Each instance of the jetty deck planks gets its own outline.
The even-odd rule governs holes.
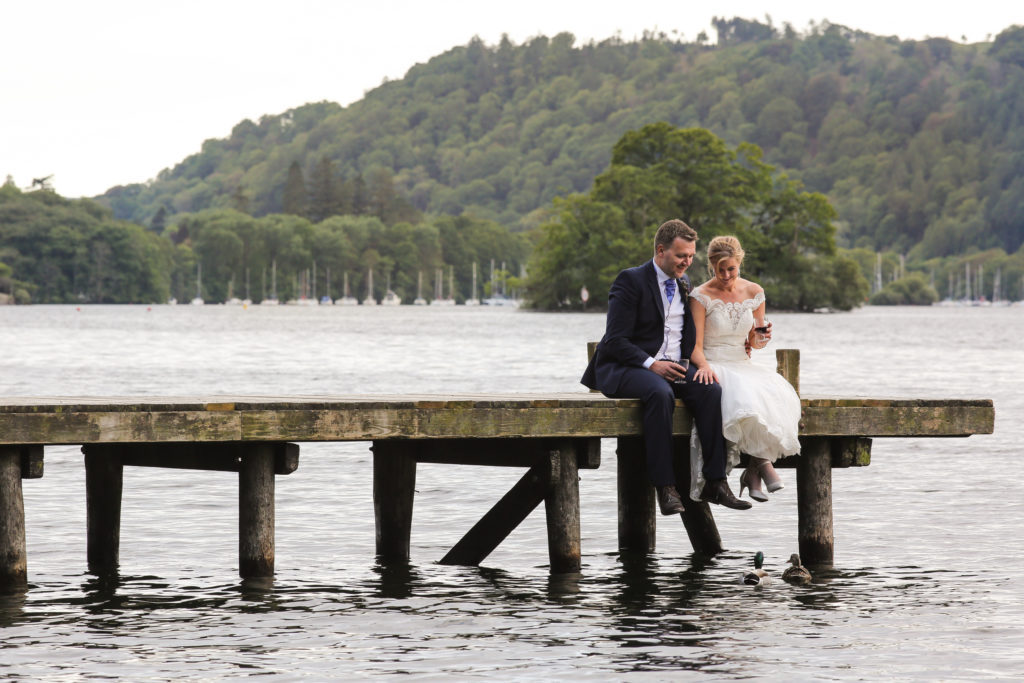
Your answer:
[[[643,466],[641,402],[580,392],[545,394],[366,395],[345,396],[56,397],[0,398],[0,589],[24,587],[27,577],[21,480],[43,477],[43,446],[75,444],[84,446],[87,492],[89,569],[98,573],[116,571],[119,551],[120,504],[124,465],[238,472],[239,480],[239,573],[244,577],[272,577],[274,566],[274,478],[298,470],[298,442],[371,441],[374,455],[374,500],[378,557],[383,561],[408,561],[416,468],[418,462],[527,468],[523,478],[451,549],[442,562],[478,564],[542,501],[545,506],[551,572],[575,572],[581,568],[578,471],[600,466],[600,438],[618,439],[619,548],[625,550],[653,551],[655,534],[655,499]],[[942,399],[802,397],[801,456],[781,459],[776,466],[797,468],[799,552],[810,567],[833,565],[831,469],[869,465],[872,437],[961,437],[994,431],[994,403],[985,399]],[[721,540],[708,504],[685,501],[684,523],[695,551],[710,554],[721,551]],[[778,371],[799,387],[799,352],[778,350]],[[686,410],[678,404],[673,426],[682,455],[692,426]],[[688,481],[688,459],[680,456],[676,465],[680,481]]]

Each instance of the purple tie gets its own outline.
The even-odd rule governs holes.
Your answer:
[[[665,282],[665,290],[668,302],[671,305],[675,292],[676,288],[676,284],[675,280],[671,279],[667,279]]]

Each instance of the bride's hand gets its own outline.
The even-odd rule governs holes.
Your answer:
[[[719,380],[713,370],[709,367],[698,368],[694,376],[694,380],[703,384],[711,384],[719,381]]]

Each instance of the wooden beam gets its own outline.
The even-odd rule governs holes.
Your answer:
[[[517,483],[485,514],[441,560],[441,564],[478,566],[546,497],[553,484],[560,477],[561,453],[553,450],[549,456],[529,469]]]
[[[233,472],[239,472],[242,458],[255,447],[267,446],[273,455],[274,475],[287,475],[296,471],[299,463],[299,445],[294,443],[252,443],[167,443],[130,445],[126,444],[122,451],[122,463],[127,466],[133,466]]]
[[[518,467],[531,467],[541,458],[546,457],[550,446],[549,440],[537,439],[506,438],[502,439],[438,439],[417,441],[416,460],[421,463]],[[575,439],[574,451],[577,455],[577,468],[582,469],[597,469],[600,464],[600,438]]]
[[[44,473],[44,447],[40,444],[29,444],[21,447],[21,475],[22,479],[35,479],[42,478]]]

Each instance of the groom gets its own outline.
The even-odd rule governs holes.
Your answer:
[[[733,496],[726,480],[726,451],[721,418],[721,387],[718,383],[702,384],[694,381],[695,366],[685,370],[674,361],[689,357],[695,342],[695,330],[687,299],[691,286],[685,271],[692,262],[696,249],[697,233],[681,220],[672,219],[662,224],[655,235],[653,259],[645,264],[621,271],[610,288],[606,332],[581,380],[583,384],[612,398],[640,398],[643,403],[643,429],[648,474],[655,487],[662,514],[667,515],[683,512],[683,503],[676,486],[672,452],[672,419],[676,397],[680,398],[693,417],[704,458],[703,472],[706,482],[700,500],[746,510],[752,505]],[[685,375],[686,383],[673,383]]]

